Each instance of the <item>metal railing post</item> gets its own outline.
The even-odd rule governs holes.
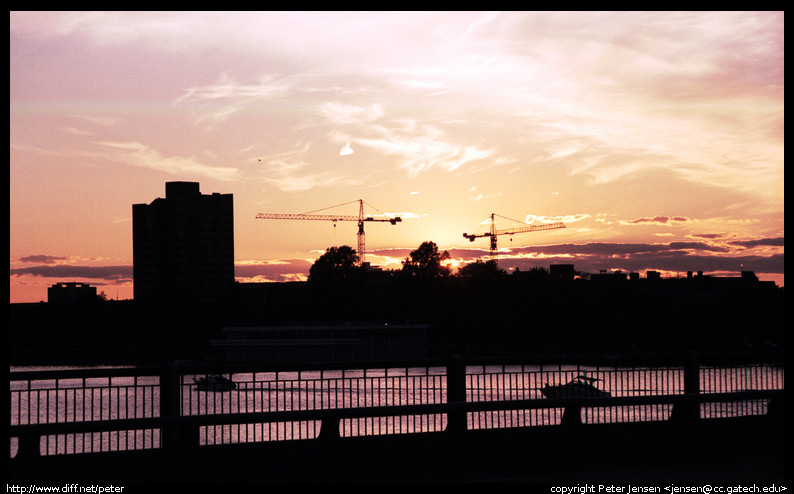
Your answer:
[[[582,425],[581,415],[582,405],[569,405],[564,407],[563,414],[561,421],[561,425],[567,426],[571,426]]]
[[[172,449],[190,446],[197,446],[199,442],[197,433],[177,420],[172,420],[181,416],[181,368],[176,364],[166,364],[160,377],[160,416],[163,420],[163,425],[161,431],[161,447],[165,449]]]
[[[41,435],[34,433],[26,433],[18,435],[17,452],[14,458],[20,459],[25,458],[36,458],[41,456]]]
[[[328,417],[323,417],[320,426],[320,431],[317,437],[324,440],[333,439],[340,439],[340,428],[341,422],[340,417],[330,416]]]
[[[767,416],[773,419],[778,420],[782,420],[784,413],[784,398],[782,397],[770,399],[767,410]]]
[[[695,396],[700,395],[700,365],[697,353],[691,352],[687,356],[683,366],[684,378],[684,395]],[[700,419],[700,403],[695,400],[685,400],[686,401],[674,405],[670,416],[670,420],[688,422]]]
[[[450,357],[447,367],[447,402],[451,403],[466,402],[466,367],[463,356],[455,355]],[[447,419],[448,421],[446,430],[452,432],[462,432],[467,430],[467,415],[465,410],[459,411],[449,412]]]

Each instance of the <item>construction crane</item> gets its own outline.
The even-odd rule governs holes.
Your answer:
[[[331,221],[335,224],[338,221],[358,221],[357,245],[360,264],[365,262],[365,240],[364,223],[372,221],[377,222],[388,222],[393,225],[402,221],[400,216],[388,218],[378,218],[364,215],[364,201],[360,199],[359,200],[322,209],[324,210],[346,205],[355,202],[359,202],[359,212],[358,216],[348,215],[336,215],[314,214],[304,213],[296,214],[259,213],[256,217],[258,219],[275,219],[298,220],[312,220]]]
[[[493,261],[497,261],[497,237],[500,235],[512,235],[522,233],[563,228],[567,226],[561,222],[537,225],[531,225],[524,227],[497,230],[495,226],[495,218],[496,214],[492,213],[490,221],[490,232],[479,234],[471,234],[463,233],[463,237],[468,239],[472,243],[476,238],[490,237],[490,256]],[[499,217],[520,223],[522,222],[501,216]]]

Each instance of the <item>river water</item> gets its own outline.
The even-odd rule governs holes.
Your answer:
[[[230,376],[236,389],[213,392],[198,389],[193,380],[202,376],[188,374],[180,377],[180,414],[197,415],[431,404],[446,403],[446,367],[412,368],[290,372],[236,373]],[[122,376],[10,381],[11,425],[158,417],[160,413],[160,377],[156,375],[120,375]],[[545,399],[539,389],[546,384],[563,384],[579,375],[597,379],[597,387],[615,397],[681,394],[684,389],[684,370],[676,367],[650,368],[605,368],[574,366],[469,366],[466,373],[467,402],[533,399]],[[211,444],[316,438],[320,431],[320,421],[260,422],[200,427],[199,444]],[[160,429],[58,435],[41,438],[42,454],[155,448],[160,446]],[[700,392],[714,393],[785,388],[783,367],[763,365],[729,368],[700,368]],[[431,414],[342,420],[339,433],[344,436],[440,431],[446,427],[446,414]],[[561,423],[563,410],[559,408],[468,413],[469,429],[553,425]],[[586,407],[580,411],[583,423],[596,423],[667,420],[672,412],[669,405]],[[757,400],[750,402],[705,404],[701,406],[701,417],[724,417],[767,413],[767,400]],[[16,438],[11,437],[11,456],[15,455],[18,445]],[[11,368],[11,372],[54,368]]]

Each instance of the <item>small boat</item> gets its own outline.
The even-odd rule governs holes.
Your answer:
[[[218,392],[236,389],[237,385],[232,381],[230,379],[220,375],[209,375],[206,377],[199,378],[195,377],[193,379],[198,390],[203,391]]]
[[[602,381],[599,379],[580,375],[564,385],[556,385],[552,386],[548,384],[540,389],[541,393],[548,398],[568,398],[591,397],[611,397],[611,393],[598,389],[594,384],[595,381]]]

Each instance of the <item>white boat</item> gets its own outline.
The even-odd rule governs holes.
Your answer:
[[[590,397],[611,397],[611,393],[598,389],[593,383],[602,380],[580,375],[567,383],[562,385],[546,385],[540,389],[541,393],[548,398],[567,398]]]
[[[204,391],[217,392],[236,389],[236,384],[228,378],[220,375],[209,375],[206,377],[199,378],[195,377],[193,379],[198,390]]]

